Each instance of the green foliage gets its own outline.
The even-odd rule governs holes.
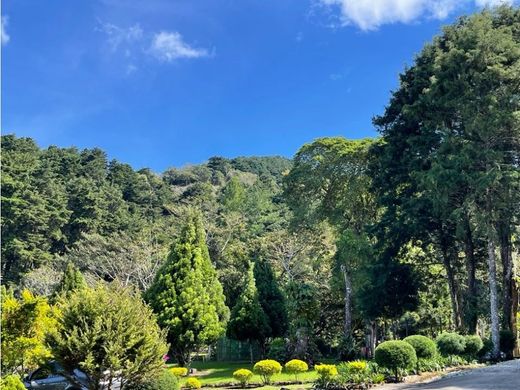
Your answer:
[[[233,378],[240,383],[241,387],[245,388],[253,376],[253,372],[247,369],[239,369],[233,372]]]
[[[202,386],[201,382],[196,378],[192,377],[188,377],[184,384],[185,389],[186,388],[192,390],[200,389]]]
[[[308,371],[308,367],[307,363],[301,360],[295,359],[293,359],[284,364],[284,368],[285,366],[285,371],[289,373],[294,374],[296,382],[297,380],[298,382],[298,374],[301,373]]]
[[[145,298],[157,315],[160,326],[167,330],[167,338],[173,350],[178,361],[182,365],[189,364],[191,351],[203,345],[214,342],[223,334],[229,313],[224,301],[222,287],[217,278],[216,272],[211,262],[205,240],[205,235],[200,215],[190,212],[180,237],[173,246],[167,260],[158,271],[151,287],[145,294]]]
[[[425,336],[419,335],[413,335],[407,337],[403,340],[411,345],[414,349],[416,353],[417,358],[422,359],[431,359],[436,356],[437,350],[436,345],[434,341],[429,338]]]
[[[267,353],[267,358],[278,361],[286,361],[288,354],[287,347],[285,339],[281,338],[275,338],[269,343]]]
[[[85,279],[80,271],[75,267],[73,263],[68,262],[61,281],[56,290],[56,293],[61,296],[67,296],[74,292],[75,290],[84,288],[86,287],[86,283]]]
[[[517,341],[512,331],[508,330],[501,330],[500,333],[500,350],[505,353],[508,358],[512,357],[513,351],[514,348]]]
[[[78,367],[87,373],[95,385],[99,382],[109,370],[112,379],[120,376],[124,382],[134,384],[143,383],[154,377],[163,370],[164,364],[162,357],[167,351],[167,346],[164,340],[164,334],[158,326],[151,310],[145,305],[139,293],[130,288],[125,288],[114,284],[110,285],[99,284],[93,289],[85,288],[76,290],[58,304],[60,311],[57,330],[49,335],[49,342],[54,356],[65,368],[72,369]]]
[[[352,384],[362,385],[361,384],[367,385],[378,384],[384,382],[384,375],[376,372],[368,365],[366,361],[357,360],[357,361],[342,363],[338,366],[338,372],[339,374],[337,380],[340,383],[345,385]]]
[[[236,305],[232,309],[227,331],[229,337],[239,340],[253,340],[262,341],[270,334],[271,330],[268,323],[268,319],[259,301],[258,292],[256,287],[252,264],[250,264],[246,279],[246,283],[244,289],[241,294]]]
[[[404,370],[415,367],[417,361],[417,357],[414,348],[409,343],[402,341],[396,340],[394,341],[386,341],[378,345],[375,351],[375,360],[377,364],[390,370],[395,374],[395,379],[399,380],[401,376],[400,373]]]
[[[53,355],[45,343],[45,338],[48,332],[52,332],[56,326],[56,319],[57,311],[50,307],[45,298],[35,296],[27,290],[22,291],[20,299],[15,298],[12,292],[1,286],[1,345],[2,355],[1,364],[2,374],[16,373],[24,374],[33,369]]]
[[[138,384],[130,384],[126,387],[132,390],[179,390],[179,384],[178,377],[168,370],[163,370],[155,376],[149,379],[142,383]]]
[[[338,371],[336,365],[330,364],[319,364],[314,366],[314,368],[317,373],[322,381],[329,381],[333,379],[337,374],[338,376]]]
[[[464,337],[465,339],[465,346],[464,353],[472,357],[478,356],[477,355],[483,347],[483,342],[479,335],[468,335]]]
[[[444,356],[453,355],[460,355],[464,353],[465,347],[465,338],[457,333],[442,333],[436,338],[436,342],[439,350]]]
[[[271,379],[273,375],[281,373],[282,367],[280,363],[274,360],[261,360],[255,364],[253,370],[256,374],[261,376],[264,384],[266,385],[271,383]]]
[[[3,390],[25,390],[25,387],[19,375],[13,374],[9,374],[0,378],[0,389]]]
[[[182,377],[186,376],[188,373],[188,368],[184,367],[172,367],[171,369],[170,367],[170,372],[179,378]]]

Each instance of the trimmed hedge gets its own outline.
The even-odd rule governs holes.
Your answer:
[[[413,335],[405,338],[403,341],[409,343],[414,349],[416,353],[417,358],[422,359],[432,359],[436,355],[437,349],[435,342],[431,339],[425,336],[419,335]]]
[[[464,352],[468,355],[473,357],[477,355],[483,347],[483,342],[481,338],[477,335],[468,335],[466,336],[465,337],[465,348]]]
[[[465,337],[455,333],[442,333],[437,337],[436,342],[440,352],[445,356],[454,355],[462,355],[465,350]]]
[[[375,353],[375,360],[377,364],[394,372],[396,381],[400,380],[400,371],[412,368],[417,364],[417,356],[414,348],[408,343],[404,341],[395,340],[393,341],[386,341],[377,346]]]
[[[257,374],[261,376],[264,384],[271,384],[271,379],[273,375],[278,374],[282,371],[282,367],[280,363],[274,360],[262,360],[256,363],[253,368],[253,371]]]
[[[202,386],[201,382],[196,378],[192,377],[188,377],[184,385],[185,388],[193,390],[200,389]]]
[[[247,369],[239,369],[233,372],[233,378],[239,382],[242,387],[245,387],[249,381],[250,381],[253,375],[253,372]]]
[[[285,364],[285,371],[291,374],[294,374],[296,382],[297,380],[298,382],[298,374],[301,373],[308,371],[308,367],[307,363],[301,360],[295,359],[291,360]]]

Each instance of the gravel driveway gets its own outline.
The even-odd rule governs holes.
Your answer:
[[[433,389],[456,390],[520,390],[520,359],[504,362],[494,365],[456,373],[450,374],[440,379],[432,381],[428,383],[416,384],[404,384],[387,385],[377,388],[383,390],[428,390]]]

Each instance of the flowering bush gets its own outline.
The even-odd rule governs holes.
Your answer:
[[[274,360],[262,360],[256,363],[253,368],[254,372],[261,376],[264,384],[271,384],[271,379],[273,375],[278,374],[282,371],[282,367],[280,363]]]
[[[234,370],[233,375],[234,379],[238,381],[242,387],[245,387],[247,384],[251,379],[254,373],[247,369],[239,369],[235,371]]]
[[[202,387],[201,383],[197,378],[191,377],[187,379],[184,385],[185,388],[193,390],[198,389],[199,389]]]
[[[294,360],[291,360],[285,364],[285,370],[289,373],[294,374],[296,382],[297,380],[298,382],[298,374],[304,372],[308,371],[308,367],[307,363],[301,360],[296,359],[292,359]]]
[[[170,369],[170,372],[179,378],[187,375],[188,373],[188,369],[185,367],[174,367]]]

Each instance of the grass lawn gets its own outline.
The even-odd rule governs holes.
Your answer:
[[[253,371],[253,365],[248,362],[193,362],[191,366],[197,370],[194,376],[200,380],[203,386],[208,385],[215,386],[219,384],[225,384],[234,383],[233,374],[234,371],[241,368],[245,368]],[[302,382],[312,382],[318,377],[314,369],[298,375],[298,380]],[[274,375],[272,379],[273,382],[285,382],[294,381],[294,375],[286,373],[282,372],[282,374]],[[259,375],[254,375],[250,383],[261,383],[261,379]],[[270,390],[275,388],[277,389],[281,386],[262,386],[255,389]],[[301,388],[307,386],[296,385],[283,386],[286,387],[295,387]],[[182,386],[185,379],[180,381]]]

